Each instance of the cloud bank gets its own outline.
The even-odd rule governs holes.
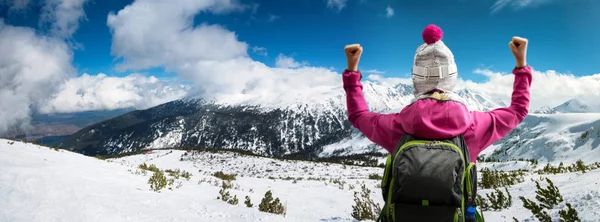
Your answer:
[[[172,82],[162,81],[152,76],[148,77],[140,74],[134,74],[124,77],[111,77],[101,73],[97,75],[92,75],[84,74],[76,78],[72,78],[60,86],[57,93],[46,103],[38,110],[42,113],[71,112],[77,112],[95,110],[109,110],[134,107],[140,109],[148,108],[177,99],[183,98],[189,90],[189,86]]]
[[[49,96],[55,93],[57,84],[59,85],[76,74],[72,66],[73,55],[69,48],[63,41],[38,35],[33,29],[28,28],[14,27],[6,24],[0,18],[0,47],[2,51],[0,58],[0,124],[0,133],[5,132],[10,126],[28,121],[31,110],[31,105],[42,104],[47,100]]]

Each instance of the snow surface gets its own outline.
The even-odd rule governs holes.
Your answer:
[[[368,175],[375,173],[381,175],[383,168],[362,167],[302,161],[278,160],[262,157],[247,156],[230,152],[211,153],[207,152],[189,152],[177,150],[163,150],[115,159],[102,160],[63,150],[56,151],[45,147],[0,139],[0,221],[93,221],[287,221],[354,221],[350,215],[353,203],[353,192],[360,189],[359,183],[365,183],[372,191],[371,197],[378,203],[382,203],[380,188],[375,187],[381,181],[368,179]],[[570,173],[548,176],[560,190],[566,200],[577,210],[582,221],[600,221],[600,170],[585,173]],[[509,187],[514,202],[511,208],[498,212],[484,212],[487,221],[512,221],[513,216],[522,221],[534,221],[530,212],[523,208],[518,196],[534,199],[535,184],[531,179],[538,180],[540,176],[535,174],[526,175],[525,182]],[[155,192],[150,190],[147,181],[151,174],[143,175],[137,166],[142,163],[153,164],[162,169],[180,169],[193,173],[189,181],[181,178],[174,183],[182,186]],[[230,193],[238,197],[239,205],[231,205],[218,199],[220,180],[210,175],[217,171],[238,174]],[[288,209],[285,216],[259,212],[257,206],[267,190],[273,190],[273,197],[279,197]],[[479,163],[479,167],[514,169],[507,163]],[[249,196],[255,206],[250,209],[243,204],[245,196]],[[331,178],[347,182],[341,190],[339,184],[330,183]],[[276,179],[280,177],[305,178],[299,181]],[[516,168],[524,164],[515,162],[511,165]],[[479,191],[482,196],[490,190],[484,189]],[[560,207],[550,212],[555,217]],[[322,180],[309,180],[309,178],[326,178]],[[355,188],[350,190],[349,183]]]

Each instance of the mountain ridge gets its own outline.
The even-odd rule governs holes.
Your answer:
[[[222,99],[208,100],[192,97],[177,100],[144,110],[137,110],[87,127],[70,136],[63,141],[61,147],[88,155],[111,155],[148,149],[187,147],[232,148],[246,150],[260,155],[277,156],[324,157],[378,152],[384,153],[383,149],[371,142],[347,122],[345,94],[341,86],[323,87],[304,94],[292,93],[284,95],[272,95],[254,96],[250,95],[222,97]],[[367,81],[363,85],[363,91],[370,110],[382,113],[397,112],[413,100],[412,87],[403,83],[387,86]],[[472,110],[486,111],[507,106],[503,101],[473,89],[460,89],[455,92],[464,99],[468,108]],[[510,137],[519,137],[514,132]],[[282,104],[282,100],[289,101]]]

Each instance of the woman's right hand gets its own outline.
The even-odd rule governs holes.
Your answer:
[[[514,36],[512,39],[509,43],[509,46],[515,58],[517,67],[523,67],[527,65],[526,56],[527,51],[528,39],[523,38]]]

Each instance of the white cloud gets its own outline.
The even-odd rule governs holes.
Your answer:
[[[295,61],[296,60],[292,57],[289,57],[284,55],[280,53],[277,57],[276,60],[276,67],[279,68],[296,68],[302,66],[308,65],[308,63],[306,62],[302,62],[302,63]]]
[[[394,14],[394,9],[389,6],[387,6],[386,9],[386,17],[389,18],[393,16]]]
[[[40,36],[31,28],[16,27],[5,24],[0,18],[0,47],[3,51],[0,60],[0,135],[16,124],[27,124],[32,108],[44,103],[55,91],[57,86],[70,77],[75,76],[75,71],[72,66],[73,55],[68,46],[62,40]]]
[[[224,13],[239,8],[229,0],[207,0],[203,1],[189,0],[174,1],[144,0],[137,0],[115,14],[111,12],[108,16],[107,22],[112,34],[112,54],[123,61],[117,67],[120,71],[143,69],[155,67],[165,67],[176,71],[182,67],[200,61],[224,61],[247,56],[248,44],[238,41],[235,33],[225,29],[219,25],[211,25],[204,23],[194,27],[193,20],[195,14],[205,11]]]
[[[276,20],[281,18],[281,17],[276,15],[270,14],[268,19],[267,20],[268,22],[272,22]]]
[[[534,70],[531,91],[531,99],[530,110],[535,110],[545,106],[554,107],[574,98],[582,98],[589,102],[593,97],[597,98],[600,97],[600,91],[597,90],[600,83],[600,74],[584,76],[575,76],[571,74],[562,74],[551,70],[542,72]],[[504,73],[487,70],[475,70],[474,72],[488,77],[488,81],[481,83],[476,83],[469,80],[461,80],[459,84],[465,87],[476,89],[495,97],[503,99],[508,105],[510,100],[515,76],[511,73]]]
[[[292,58],[284,55],[279,55],[276,60],[276,68],[270,67],[260,62],[252,60],[248,55],[248,44],[237,39],[236,34],[220,26],[203,23],[197,26],[193,25],[193,19],[196,14],[202,12],[209,12],[218,5],[225,8],[227,1],[197,1],[193,0],[175,1],[157,1],[138,0],[114,14],[109,14],[107,23],[113,35],[112,53],[124,60],[117,66],[123,70],[128,69],[136,70],[157,67],[164,67],[170,72],[177,73],[181,79],[193,82],[195,86],[194,92],[208,99],[212,99],[228,95],[255,95],[284,94],[292,88],[299,90],[308,90],[312,87],[338,84],[340,76],[326,68],[304,67],[308,63],[296,61]]]
[[[384,74],[385,72],[386,71],[382,71],[375,69],[371,69],[369,70],[364,70],[361,72],[368,74]]]
[[[0,0],[0,7],[1,5],[5,5],[9,6],[9,11],[17,11],[22,10],[27,8],[30,2],[30,0]]]
[[[339,10],[337,11],[341,11],[346,5],[347,0],[327,0],[327,7],[329,8],[333,8]]]
[[[133,107],[140,109],[148,108],[177,99],[183,98],[189,90],[189,86],[170,82],[162,81],[152,76],[148,77],[138,74],[134,74],[124,77],[111,77],[101,73],[97,75],[92,75],[84,74],[76,78],[69,79],[66,83],[60,86],[59,91],[50,101],[40,108],[40,112],[44,113],[67,112],[76,112],[94,110],[108,110]]]
[[[259,55],[266,56],[268,55],[267,50],[266,48],[262,47],[254,46],[252,49],[253,52]]]
[[[510,6],[517,10],[529,7],[535,7],[541,5],[550,3],[555,1],[557,0],[496,0],[494,4],[491,8],[491,13],[495,13],[505,8]]]
[[[79,21],[86,18],[83,7],[87,0],[46,0],[45,5],[40,16],[40,24],[43,26],[47,24],[51,25],[50,32],[55,36],[67,39],[72,37],[72,36],[79,27]]]

